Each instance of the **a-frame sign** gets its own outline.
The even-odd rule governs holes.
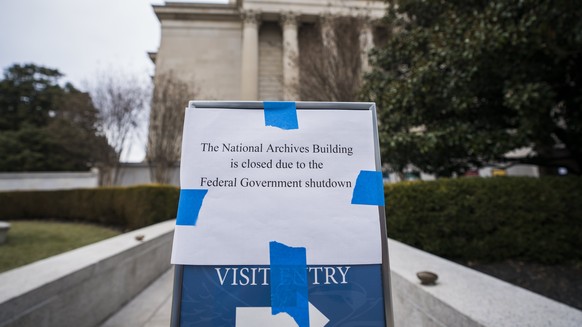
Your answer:
[[[393,326],[383,187],[375,108],[373,103],[257,102],[201,102],[191,101],[186,111],[183,136],[180,178],[181,189],[171,262],[176,265],[171,326],[230,326],[234,327],[285,326],[313,327],[332,326]]]

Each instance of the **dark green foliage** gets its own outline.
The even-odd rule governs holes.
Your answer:
[[[573,260],[582,260],[582,178],[575,177],[565,178],[550,177],[538,179],[533,178],[500,177],[487,179],[477,178],[445,179],[429,182],[398,183],[386,186],[386,212],[389,237],[441,256],[453,259],[487,261],[514,259],[543,263],[558,263]]]
[[[9,130],[18,130],[23,124],[27,124],[38,127],[46,126],[51,117],[51,114],[59,110],[57,103],[62,96],[63,89],[58,85],[58,81],[63,75],[57,70],[31,64],[21,65],[16,64],[6,69],[4,73],[4,78],[0,83],[0,131]]]
[[[136,229],[176,217],[179,189],[171,186],[147,185],[149,186],[121,187],[51,191],[0,192],[0,220],[31,219],[53,219],[67,221],[78,221],[94,223],[130,229]]]
[[[105,138],[97,129],[99,116],[88,94],[80,91],[70,84],[61,87],[58,82],[63,75],[56,70],[30,64],[25,65],[14,65],[5,70],[4,77],[0,82],[0,171],[84,171],[109,157],[112,151]]]
[[[582,7],[578,1],[562,0],[502,0],[498,1],[462,0],[397,0],[389,2],[399,4],[396,10],[389,11],[385,21],[394,32],[385,46],[376,50],[372,57],[374,69],[366,78],[365,95],[378,103],[383,159],[399,172],[410,162],[423,171],[447,176],[492,163],[531,163],[548,167],[565,166],[574,174],[582,174],[582,18]],[[506,152],[528,146],[536,151],[530,155],[517,158],[505,158]]]

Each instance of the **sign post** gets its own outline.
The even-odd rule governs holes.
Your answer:
[[[181,173],[181,189],[171,262],[176,265],[171,326],[287,327],[359,326],[393,326],[393,321],[382,180],[375,107],[372,103],[271,102],[198,102],[192,101],[186,111],[182,148]]]

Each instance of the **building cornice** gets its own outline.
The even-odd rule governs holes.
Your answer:
[[[238,4],[212,4],[190,3],[182,3],[168,2],[164,5],[154,5],[152,6],[156,15],[160,21],[167,20],[207,20],[230,21],[240,21],[240,13]]]
[[[290,11],[298,13],[302,21],[315,21],[318,16],[325,13],[340,15],[366,16],[373,20],[380,19],[384,14],[387,4],[382,0],[346,0],[335,3],[328,0],[235,0],[225,4],[191,3],[167,2],[163,5],[153,5],[154,11],[159,20],[194,20],[217,21],[241,21],[241,13],[247,10],[261,11],[261,20],[272,21],[279,21],[281,11]]]

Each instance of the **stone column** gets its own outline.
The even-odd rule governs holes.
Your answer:
[[[259,44],[258,45],[259,22],[260,12],[248,10],[242,13],[243,24],[242,45],[242,62],[241,85],[241,100],[255,101],[258,100],[258,86]]]
[[[374,46],[373,35],[373,28],[371,20],[369,18],[365,18],[362,24],[360,34],[360,47],[361,53],[362,73],[368,73],[371,69],[369,62],[368,56],[370,52]]]
[[[295,101],[299,99],[298,91],[299,75],[299,58],[298,33],[297,14],[293,12],[283,12],[281,15],[281,22],[283,33],[283,96],[284,100]]]
[[[335,52],[336,48],[335,44],[335,40],[334,21],[337,18],[333,14],[329,13],[324,13],[318,18],[320,19],[321,35],[322,42],[324,47],[331,49]]]

